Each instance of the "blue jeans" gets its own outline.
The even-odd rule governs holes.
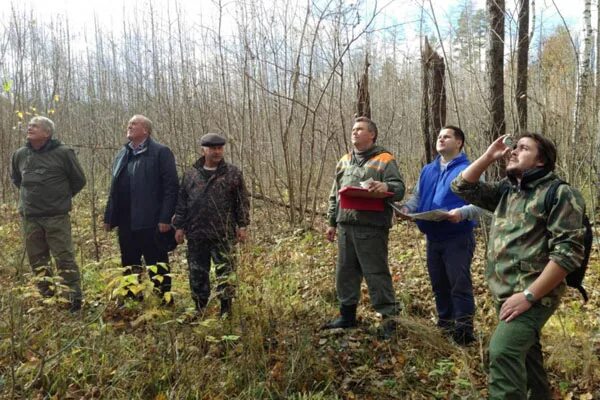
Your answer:
[[[450,238],[444,241],[433,241],[427,240],[427,261],[429,275],[435,299],[438,318],[438,325],[443,328],[447,328],[472,332],[472,320],[475,309],[470,268],[475,246],[474,234],[470,232],[462,235]]]

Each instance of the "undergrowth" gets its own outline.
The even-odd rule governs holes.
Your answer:
[[[424,239],[413,226],[402,223],[393,228],[390,239],[390,263],[396,292],[403,305],[396,338],[384,342],[375,333],[381,319],[371,310],[365,286],[359,310],[360,328],[346,332],[320,332],[318,327],[337,313],[334,285],[336,246],[325,242],[322,225],[313,230],[289,230],[273,222],[286,219],[274,209],[255,209],[250,242],[237,248],[238,268],[234,279],[238,288],[231,319],[219,319],[217,299],[211,299],[206,314],[196,319],[189,291],[185,247],[181,245],[171,257],[175,306],[162,308],[150,285],[143,286],[144,301],[125,300],[115,295],[119,277],[118,248],[114,234],[101,233],[94,243],[89,216],[82,208],[73,214],[74,230],[86,301],[81,316],[71,316],[60,301],[43,300],[38,294],[23,254],[18,214],[12,207],[2,206],[0,233],[0,287],[0,397],[44,399],[288,399],[299,400],[368,399],[478,399],[486,397],[486,345],[497,319],[483,277],[483,246],[479,237],[473,272],[477,308],[476,321],[478,344],[465,349],[452,344],[435,329],[434,305],[424,260]],[[588,399],[600,398],[600,325],[599,260],[595,250],[586,283],[592,297],[584,306],[575,293],[569,293],[555,316],[547,323],[542,340],[549,374],[556,398]],[[93,259],[98,246],[101,258]]]

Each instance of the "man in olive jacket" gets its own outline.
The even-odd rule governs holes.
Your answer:
[[[170,223],[174,212],[179,184],[174,155],[168,147],[152,139],[152,122],[144,115],[134,115],[128,123],[127,134],[128,143],[118,152],[113,165],[111,187],[104,218],[105,228],[108,231],[117,226],[122,265],[130,268],[127,272],[140,274],[143,258],[146,266],[156,266],[156,270],[149,269],[149,274],[157,289],[163,294],[171,290],[171,279],[168,275],[169,271],[168,249],[161,246],[160,235],[174,234]],[[163,297],[164,304],[172,303],[172,297]]]
[[[355,120],[352,131],[353,150],[341,158],[336,167],[336,175],[329,199],[327,239],[333,242],[338,232],[338,256],[336,272],[336,289],[340,305],[340,317],[324,325],[322,329],[349,328],[357,326],[356,317],[357,306],[360,296],[360,287],[363,276],[367,283],[372,306],[384,317],[383,335],[387,337],[392,333],[396,326],[391,318],[399,312],[388,264],[388,236],[392,221],[392,209],[389,202],[399,201],[404,197],[405,187],[394,157],[390,152],[375,144],[378,132],[375,123],[366,117],[360,117]],[[393,192],[392,196],[386,199],[384,211],[362,211],[340,208],[338,190],[348,186],[360,186],[360,183],[370,179],[369,190],[375,192]]]
[[[22,217],[24,238],[27,255],[33,272],[43,278],[36,283],[43,296],[49,297],[58,291],[50,279],[42,279],[52,276],[50,254],[54,257],[59,275],[70,290],[66,295],[70,303],[70,312],[78,312],[81,308],[82,296],[79,270],[74,257],[69,213],[72,206],[72,199],[86,184],[85,176],[73,150],[52,137],[55,131],[53,120],[39,116],[31,119],[27,129],[27,143],[12,155],[12,181],[19,189],[19,211]]]

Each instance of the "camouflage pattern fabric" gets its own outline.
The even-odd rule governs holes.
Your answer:
[[[187,256],[189,271],[190,286],[193,298],[196,304],[199,309],[205,307],[209,300],[211,291],[210,278],[211,265],[214,264],[217,281],[217,294],[220,299],[233,299],[235,288],[230,282],[231,274],[234,269],[233,257],[231,253],[231,244],[227,242],[193,241],[188,243],[188,251]]]
[[[452,190],[468,202],[494,212],[487,255],[486,279],[496,302],[502,302],[514,293],[523,291],[539,276],[551,258],[569,273],[581,265],[584,250],[582,217],[585,211],[585,203],[579,191],[568,185],[561,185],[557,191],[557,200],[551,210],[547,211],[544,204],[546,193],[550,185],[557,177],[553,173],[538,169],[525,174],[520,185],[508,178],[492,183],[479,182],[469,183],[459,176],[452,182]],[[547,295],[548,299],[541,299],[542,303],[561,295],[565,287],[564,282]]]
[[[245,227],[249,224],[249,198],[241,171],[233,165],[222,161],[212,175],[205,172],[203,168],[204,162],[203,156],[184,174],[179,193],[173,224],[178,229],[183,229],[186,233],[188,240],[214,241],[229,240],[234,240],[236,228]]]

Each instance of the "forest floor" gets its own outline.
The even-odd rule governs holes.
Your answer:
[[[321,332],[318,327],[337,314],[334,280],[336,246],[325,241],[323,224],[312,230],[286,228],[285,215],[276,209],[255,204],[250,241],[237,249],[237,294],[231,319],[219,319],[218,299],[211,299],[206,315],[195,319],[190,295],[184,244],[172,254],[172,267],[174,307],[162,307],[146,277],[139,289],[146,292],[142,302],[127,300],[122,304],[115,295],[123,281],[119,267],[119,254],[115,233],[100,232],[94,241],[91,214],[81,199],[72,215],[74,236],[86,300],[81,315],[72,316],[58,298],[42,299],[38,294],[24,260],[18,213],[12,206],[0,206],[0,348],[0,399],[297,399],[486,399],[487,344],[497,320],[483,275],[484,241],[480,231],[472,270],[477,308],[476,319],[477,343],[467,348],[459,347],[441,335],[435,327],[434,305],[424,259],[425,240],[413,224],[402,222],[393,227],[390,238],[390,264],[397,296],[403,305],[396,336],[389,340],[379,339],[376,333],[381,318],[371,309],[365,285],[359,309],[360,327],[342,332]],[[591,298],[586,306],[571,288],[557,312],[545,326],[542,339],[546,365],[556,399],[600,399],[600,261],[595,248],[586,281]]]

